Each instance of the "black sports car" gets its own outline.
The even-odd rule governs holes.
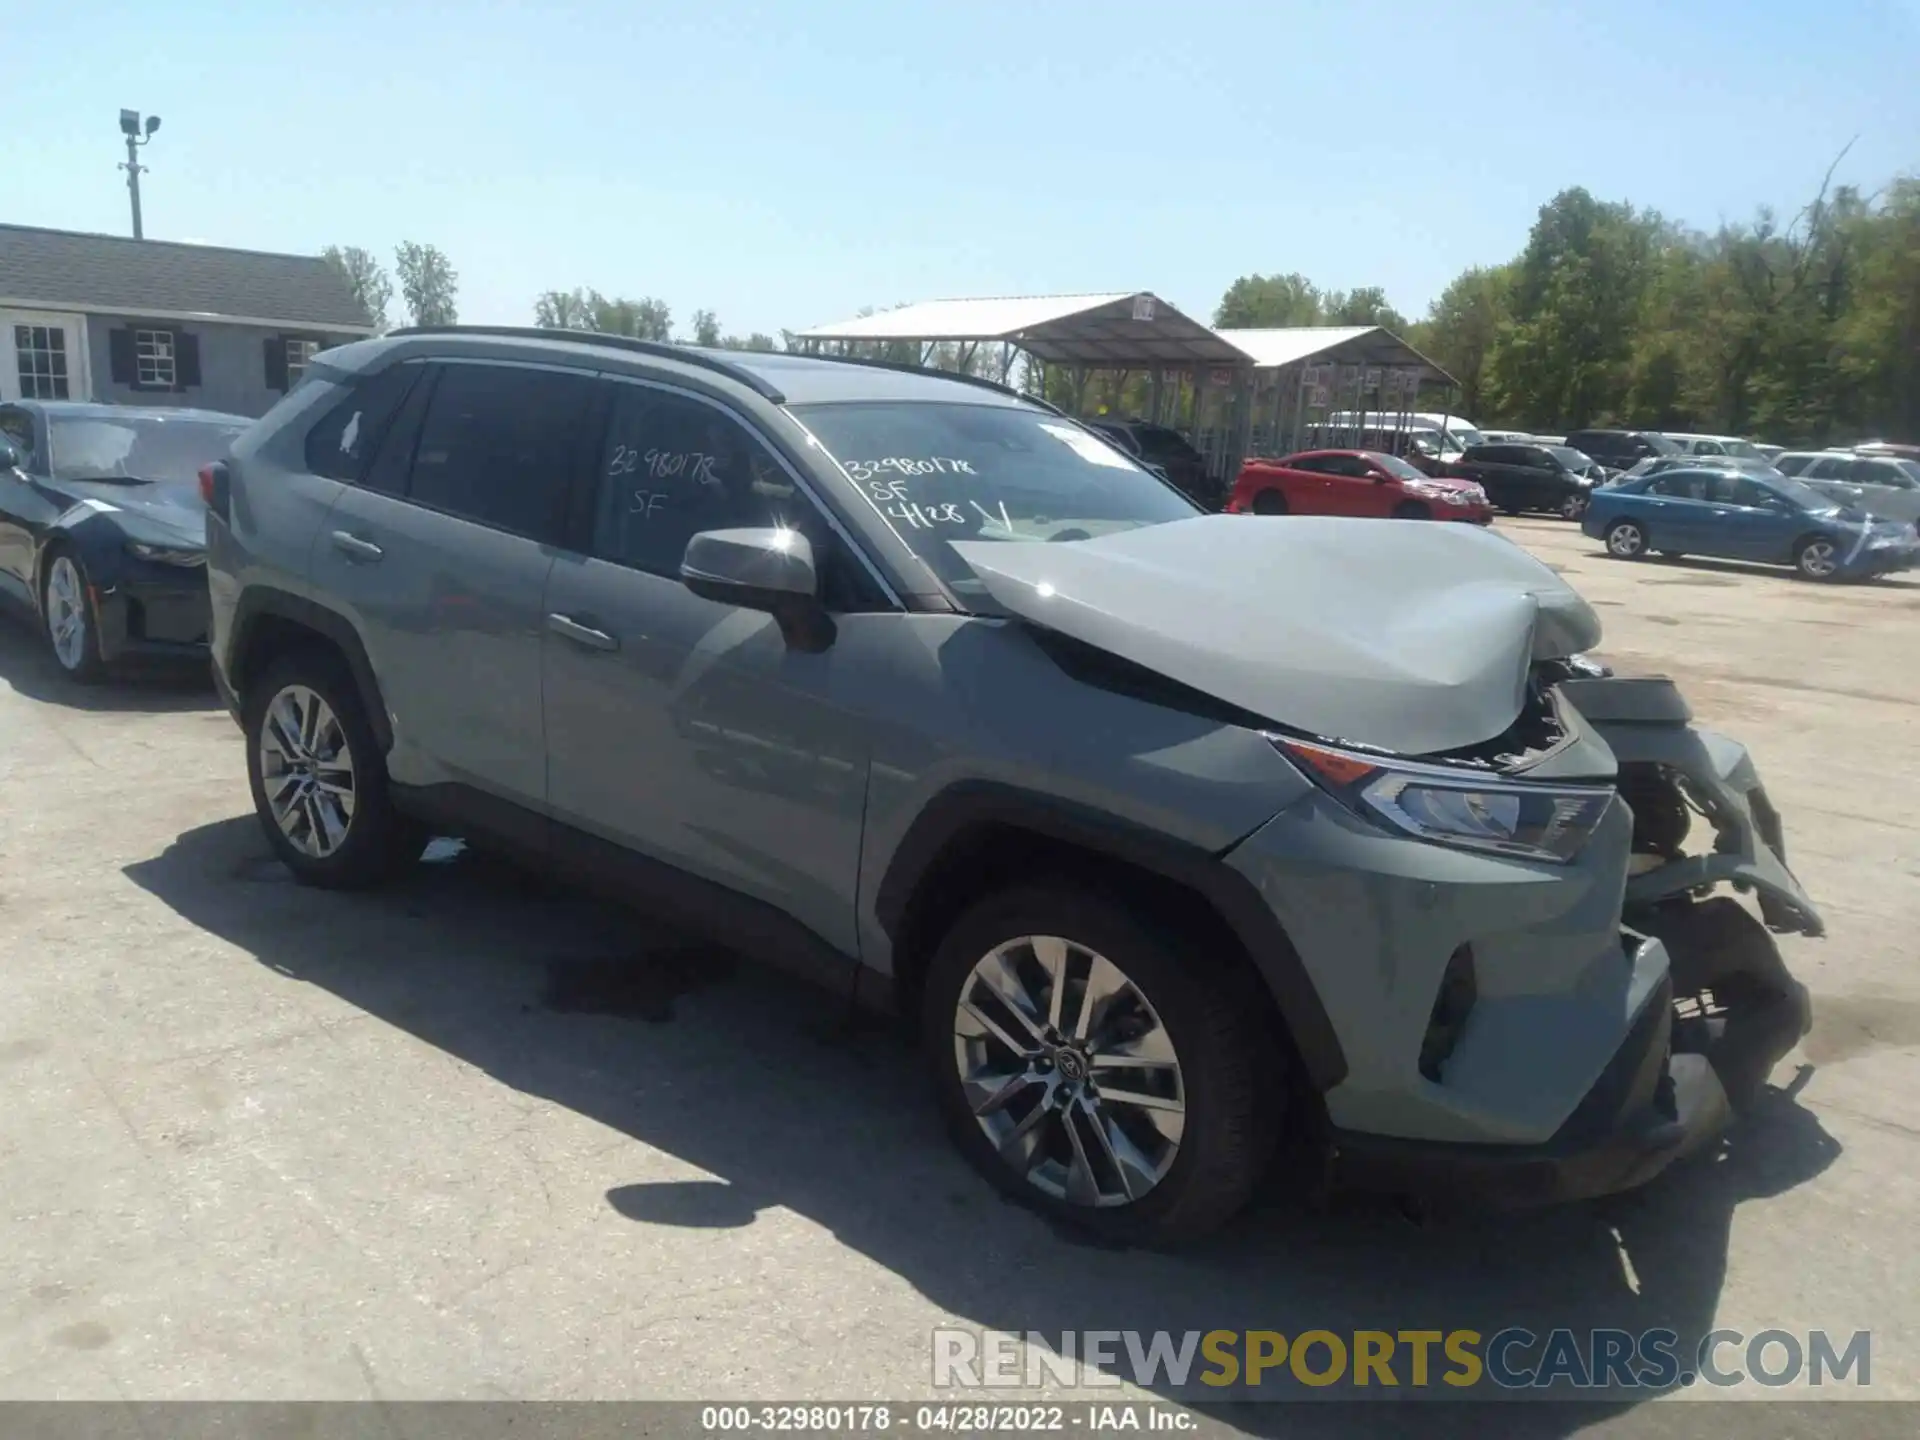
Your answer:
[[[230,443],[252,423],[244,417],[209,411],[140,408],[70,402],[0,402],[0,596],[27,608],[39,622],[60,667],[77,680],[95,680],[117,659],[137,655],[193,657],[206,655],[209,609],[204,556],[205,513],[198,487],[198,469],[226,455]]]

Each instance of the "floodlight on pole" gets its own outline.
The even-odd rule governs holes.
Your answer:
[[[119,117],[120,130],[124,134],[128,159],[118,167],[127,171],[134,239],[143,239],[143,232],[139,185],[139,176],[146,168],[138,163],[138,148],[147,144],[160,126],[160,116],[150,116],[143,119],[137,110],[122,108]]]

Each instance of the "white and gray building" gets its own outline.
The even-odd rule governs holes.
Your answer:
[[[56,399],[199,408],[253,416],[263,415],[298,378],[313,353],[374,332],[343,275],[320,258],[0,224],[0,400]]]

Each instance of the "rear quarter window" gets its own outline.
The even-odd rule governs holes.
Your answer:
[[[305,467],[315,475],[355,484],[362,482],[368,463],[425,367],[418,364],[400,364],[354,381],[347,394],[312,427],[305,440]],[[309,377],[303,377],[301,385],[309,384]]]

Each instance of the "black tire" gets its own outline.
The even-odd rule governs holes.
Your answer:
[[[1278,490],[1269,488],[1259,491],[1254,497],[1252,503],[1252,512],[1257,515],[1286,515],[1290,508],[1284,494]]]
[[[248,685],[241,705],[249,783],[260,824],[276,854],[301,883],[329,889],[366,889],[397,877],[418,862],[428,837],[426,829],[398,812],[392,803],[384,757],[368,721],[358,690],[344,662],[330,650],[314,645],[275,658]],[[298,848],[273,816],[263,778],[261,737],[270,704],[289,687],[298,685],[318,694],[335,716],[352,767],[354,806],[344,837],[329,854],[315,856]]]
[[[1605,542],[1608,553],[1615,558],[1633,560],[1644,560],[1648,553],[1648,540],[1645,530],[1639,523],[1628,520],[1621,520],[1609,527],[1606,533]]]
[[[42,574],[40,594],[41,634],[55,663],[69,680],[77,684],[94,685],[105,677],[107,669],[99,644],[98,616],[91,600],[91,580],[82,557],[70,546],[63,544],[53,548],[47,555]],[[53,631],[55,608],[54,592],[56,571],[63,565],[69,566],[79,589],[79,650],[73,663],[63,656]]]
[[[1562,518],[1576,522],[1584,516],[1588,503],[1588,495],[1577,492],[1566,496],[1557,510]]]
[[[1407,520],[1427,520],[1432,518],[1430,508],[1423,504],[1413,501],[1403,501],[1395,506],[1391,514],[1392,518]]]
[[[1069,881],[1042,882],[993,894],[966,911],[945,936],[926,973],[921,1018],[922,1038],[940,1106],[956,1143],[971,1164],[1005,1195],[1055,1218],[1125,1243],[1164,1246],[1189,1242],[1217,1228],[1245,1206],[1273,1149],[1284,1107],[1285,1081],[1271,1063],[1243,983],[1128,909]],[[1042,1190],[1006,1160],[982,1129],[966,1099],[955,1041],[955,1015],[975,965],[1001,945],[1024,936],[1058,936],[1101,955],[1119,968],[1157,1014],[1179,1064],[1184,1111],[1178,1148],[1163,1176],[1134,1201],[1102,1206],[1075,1203]]]

